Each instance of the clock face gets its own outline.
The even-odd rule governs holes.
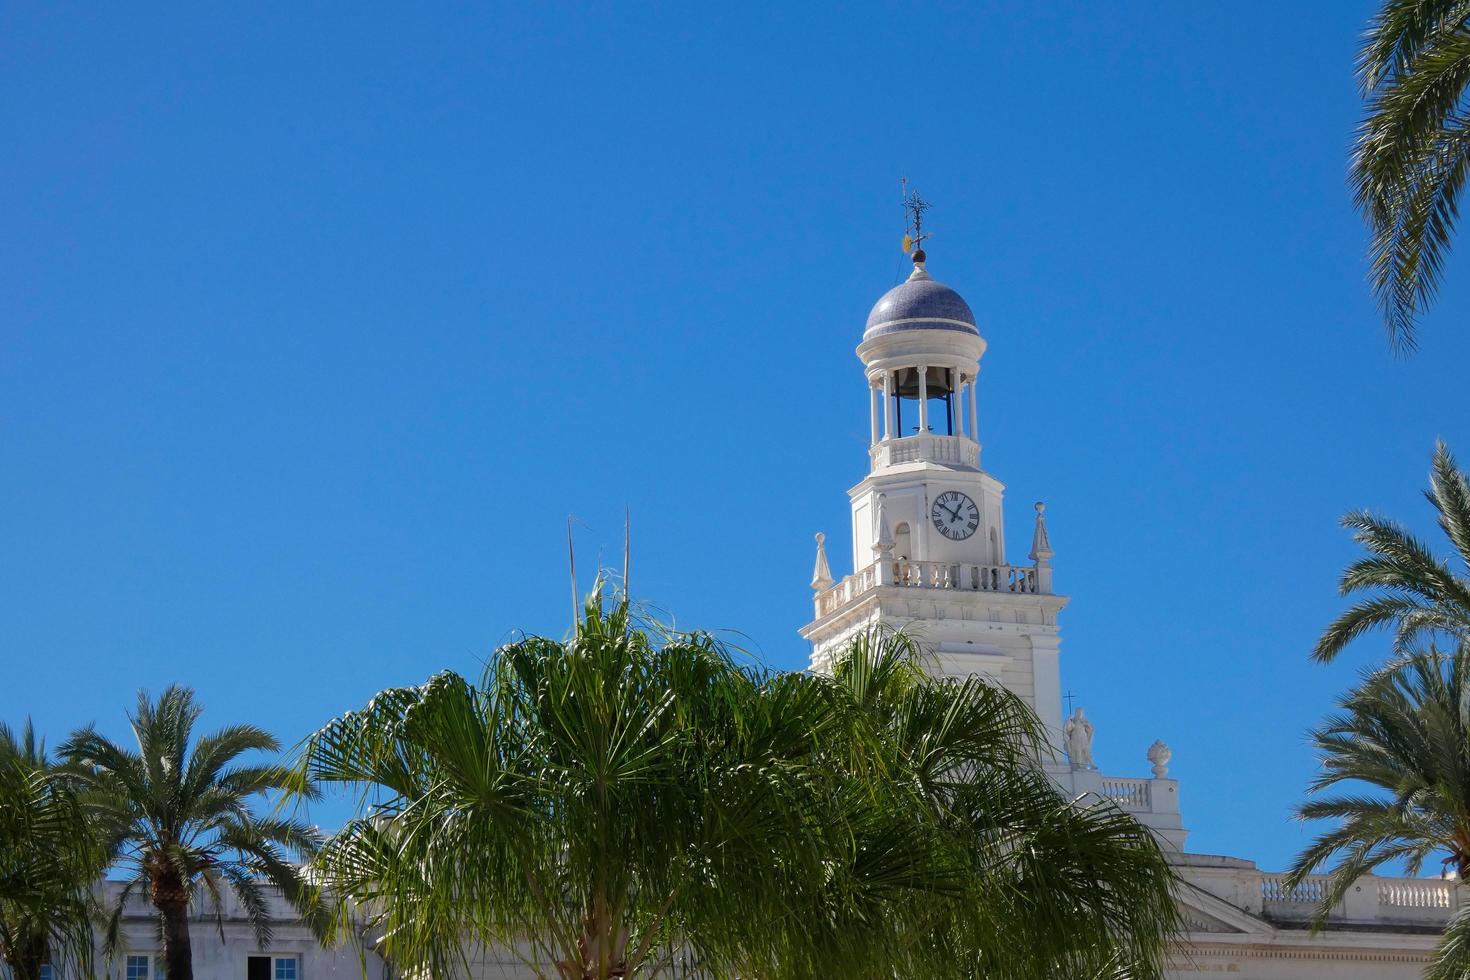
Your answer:
[[[946,491],[935,499],[931,512],[931,516],[936,529],[947,538],[954,540],[963,540],[969,538],[978,528],[978,509],[975,503],[966,495],[957,491]]]

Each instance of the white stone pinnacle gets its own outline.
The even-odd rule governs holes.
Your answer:
[[[815,536],[817,551],[814,572],[811,584],[812,589],[820,592],[832,587],[834,583],[825,549],[825,534],[819,531]]]

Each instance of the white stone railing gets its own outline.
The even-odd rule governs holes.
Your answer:
[[[856,598],[873,589],[877,583],[878,564],[873,563],[840,581],[824,592],[818,594],[816,598],[816,614],[818,618],[831,614]]]
[[[1167,777],[1167,770],[1158,764],[1155,779],[1107,775],[1092,766],[1073,767],[1058,781],[1077,798],[1104,801],[1128,814],[1143,825],[1151,829],[1173,849],[1182,851],[1187,837],[1181,818],[1178,782]]]
[[[1112,777],[1105,776],[1102,780],[1101,795],[1112,801],[1123,810],[1131,812],[1152,812],[1151,781],[1147,779]]]
[[[925,461],[978,468],[979,445],[968,437],[928,434],[879,441],[870,447],[870,457],[875,468],[911,462]]]
[[[1040,594],[1042,590],[1037,568],[1032,566],[958,564],[890,559],[874,562],[816,595],[816,614],[818,618],[831,614],[856,598],[881,585],[911,588],[1023,594]]]
[[[1036,568],[1023,566],[958,564],[904,560],[900,559],[893,562],[894,584],[908,587],[1034,594],[1038,592]]]
[[[1329,921],[1379,925],[1408,924],[1438,927],[1446,923],[1462,901],[1459,882],[1452,880],[1405,878],[1381,878],[1370,875],[1353,884],[1329,915]],[[1287,921],[1306,922],[1314,918],[1329,889],[1329,879],[1323,875],[1310,875],[1295,887],[1288,886],[1284,874],[1263,873],[1259,875],[1260,910],[1268,916]]]
[[[1300,904],[1315,905],[1321,902],[1327,892],[1327,876],[1309,876],[1294,888],[1286,884],[1286,875],[1276,874],[1263,874],[1260,883],[1262,901],[1267,904]]]
[[[1454,883],[1446,880],[1388,879],[1378,882],[1377,897],[1380,906],[1409,909],[1441,909],[1448,910],[1454,907]]]

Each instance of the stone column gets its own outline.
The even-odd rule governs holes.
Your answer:
[[[883,373],[883,388],[882,388],[884,408],[883,433],[885,441],[893,438],[894,420],[894,409],[892,396],[893,388],[893,371],[885,369]]]
[[[920,435],[926,435],[928,431],[928,412],[927,365],[920,365],[917,369],[919,373],[919,414],[918,431]]]
[[[973,376],[969,383],[969,438],[978,443],[976,383],[978,378]]]
[[[870,380],[869,385],[870,421],[870,444],[875,445],[879,442],[879,431],[877,395],[876,388]]]
[[[968,436],[965,406],[965,396],[967,384],[960,371],[956,369],[954,373],[953,413],[955,420],[956,433],[961,436]]]

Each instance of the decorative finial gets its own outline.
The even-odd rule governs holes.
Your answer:
[[[1034,506],[1036,514],[1036,520],[1032,546],[1029,558],[1034,562],[1044,563],[1050,561],[1054,554],[1049,541],[1049,537],[1044,518],[1045,502],[1037,501]]]
[[[816,591],[821,592],[830,588],[835,584],[831,575],[827,556],[825,550],[825,534],[819,531],[815,536],[817,547],[816,561],[811,586]]]
[[[910,193],[907,188],[907,178],[902,178],[901,183],[903,190],[903,205],[909,216],[906,232],[902,240],[903,250],[906,254],[912,252],[913,263],[921,270],[926,259],[926,255],[921,245],[930,236],[922,232],[922,220],[924,212],[932,206],[920,196],[917,191]]]
[[[1167,767],[1172,757],[1172,751],[1163,741],[1157,740],[1148,748],[1147,759],[1152,765],[1152,774],[1155,779],[1165,779],[1169,773]]]

